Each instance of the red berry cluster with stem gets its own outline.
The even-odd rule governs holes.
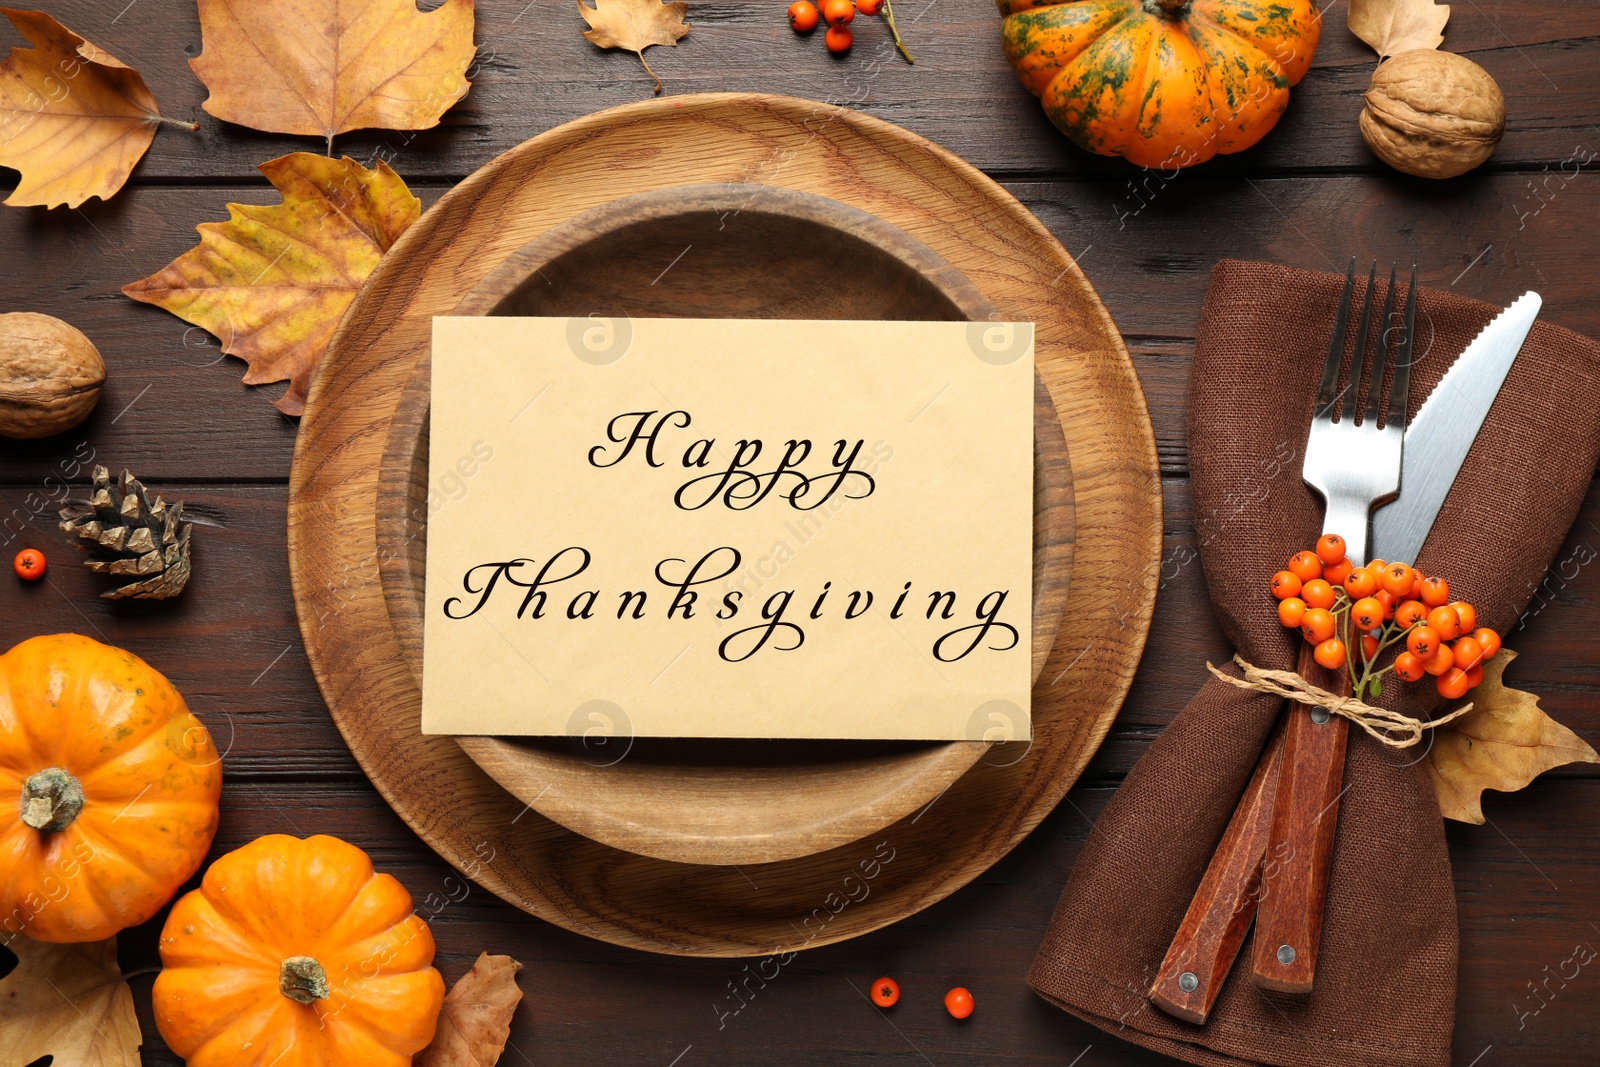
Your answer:
[[[853,42],[853,33],[850,27],[857,13],[869,17],[883,15],[892,35],[897,48],[909,64],[914,61],[899,34],[890,0],[795,0],[786,10],[789,23],[796,33],[804,34],[812,31],[820,24],[826,24],[824,38],[827,49],[832,53],[841,54],[849,51]]]
[[[1299,550],[1271,580],[1271,591],[1278,601],[1278,616],[1283,626],[1300,629],[1320,665],[1331,670],[1346,669],[1353,695],[1360,700],[1381,695],[1383,676],[1391,672],[1408,683],[1433,675],[1438,693],[1449,699],[1459,698],[1482,680],[1482,665],[1501,649],[1501,636],[1488,627],[1478,627],[1474,607],[1465,601],[1452,601],[1446,579],[1427,576],[1407,563],[1374,560],[1360,567],[1347,558],[1345,540],[1337,534],[1323,534],[1313,550]],[[1404,644],[1391,663],[1380,668],[1379,660],[1390,647]]]

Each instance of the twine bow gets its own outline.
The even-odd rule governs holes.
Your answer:
[[[1352,696],[1342,696],[1316,686],[1295,672],[1259,668],[1236,654],[1232,660],[1244,674],[1243,679],[1228,675],[1208,662],[1206,667],[1215,676],[1239,688],[1277,696],[1339,715],[1358,725],[1368,734],[1386,746],[1403,749],[1417,745],[1426,730],[1439,727],[1468,713],[1474,707],[1470,703],[1442,717],[1426,722],[1396,711],[1370,705]]]

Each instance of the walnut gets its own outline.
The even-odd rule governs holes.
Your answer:
[[[1403,52],[1384,61],[1375,69],[1359,121],[1363,136],[1373,152],[1395,169],[1417,176],[1442,179],[1457,176],[1483,163],[1494,152],[1505,126],[1504,98],[1495,80],[1482,68],[1459,54],[1426,49]]]
[[[70,429],[84,421],[96,404],[105,378],[105,365],[98,351],[84,334],[61,320],[37,312],[0,313],[0,435],[21,439],[44,438]]]

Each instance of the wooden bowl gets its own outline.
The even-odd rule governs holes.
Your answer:
[[[811,319],[988,320],[996,309],[963,275],[921,242],[869,213],[814,194],[768,186],[714,184],[665,188],[628,196],[582,213],[531,240],[473,288],[454,311],[460,315],[715,317]],[[925,806],[965,773],[990,746],[982,740],[947,743],[639,738],[543,739],[472,736],[456,740],[472,759],[521,802],[566,827],[610,846],[681,863],[747,865],[797,858],[858,840]],[[420,665],[426,532],[428,365],[415,373],[392,423],[381,472],[378,534],[385,598],[397,636],[411,663]],[[1035,678],[1051,650],[1066,598],[1072,541],[1070,465],[1055,408],[1041,381],[1036,385],[1036,481],[1033,658]]]

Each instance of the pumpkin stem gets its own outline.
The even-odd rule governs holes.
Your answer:
[[[1184,16],[1191,0],[1144,0],[1143,5],[1147,13],[1172,19],[1176,19]]]
[[[21,798],[21,818],[26,825],[42,832],[61,832],[68,828],[83,809],[84,795],[80,784],[69,772],[53,767],[35,773],[24,782]]]
[[[280,990],[283,995],[299,1003],[307,1005],[328,997],[330,993],[324,968],[316,959],[306,956],[294,956],[283,960],[280,967]]]

